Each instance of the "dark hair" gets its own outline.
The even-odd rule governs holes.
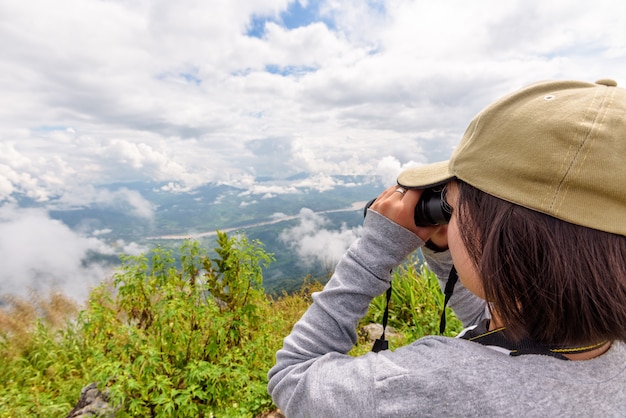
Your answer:
[[[626,237],[573,224],[503,200],[485,193],[462,181],[457,181],[459,194],[457,205],[460,235],[481,278],[486,298],[506,326],[508,335],[515,339],[526,337],[547,345],[580,345],[596,343],[606,340],[626,340]]]

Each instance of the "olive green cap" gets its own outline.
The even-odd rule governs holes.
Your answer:
[[[458,178],[491,195],[571,223],[626,236],[626,89],[618,87],[616,81],[604,79],[593,83],[574,81],[550,81],[533,84],[500,99],[483,110],[472,120],[450,160],[405,170],[398,176],[398,184],[407,188],[425,188],[442,184],[453,178]]]

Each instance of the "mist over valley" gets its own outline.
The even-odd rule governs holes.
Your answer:
[[[243,232],[248,238],[261,241],[266,251],[274,255],[275,260],[264,272],[264,287],[268,293],[297,290],[306,276],[324,281],[351,242],[359,236],[364,204],[385,188],[379,177],[355,176],[336,176],[333,187],[326,190],[294,187],[291,192],[276,194],[251,194],[240,188],[216,184],[207,184],[189,192],[177,192],[165,189],[158,183],[131,183],[103,185],[101,189],[114,198],[86,204],[68,205],[52,200],[44,204],[21,198],[19,207],[4,207],[0,212],[0,233],[10,234],[15,245],[1,249],[6,260],[1,274],[0,293],[25,296],[31,289],[45,293],[54,288],[80,300],[85,298],[90,288],[110,276],[119,264],[119,254],[138,255],[157,245],[175,249],[186,239],[197,240],[207,249],[213,249],[216,230],[233,234]],[[259,184],[269,185],[276,180],[266,179]]]

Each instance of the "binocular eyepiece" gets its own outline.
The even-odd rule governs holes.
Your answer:
[[[414,215],[414,221],[416,226],[420,227],[440,225],[448,224],[451,216],[451,210],[445,199],[445,186],[441,186],[435,188],[425,189],[422,194],[415,208]],[[367,210],[374,202],[376,197],[367,203],[364,209],[364,218]]]

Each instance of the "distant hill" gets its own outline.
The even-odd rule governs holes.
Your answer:
[[[213,248],[213,234],[215,230],[243,231],[249,238],[261,240],[267,251],[274,254],[276,260],[265,272],[264,286],[269,293],[277,293],[299,288],[305,276],[326,277],[333,267],[322,262],[307,263],[299,257],[295,249],[279,238],[286,229],[299,225],[299,214],[302,208],[307,208],[322,217],[325,222],[322,227],[327,233],[359,227],[363,219],[363,204],[380,193],[385,188],[375,178],[342,176],[333,179],[338,185],[328,190],[321,191],[306,187],[292,188],[292,192],[280,194],[276,193],[252,194],[243,189],[217,184],[208,184],[188,192],[177,192],[167,191],[163,184],[129,183],[99,186],[111,190],[127,189],[138,193],[154,207],[154,216],[150,220],[135,216],[124,205],[118,206],[92,204],[87,206],[57,208],[49,211],[51,217],[86,235],[104,231],[98,238],[111,242],[119,240],[136,243],[148,249],[156,245],[174,248],[179,246],[181,240],[187,238],[204,241],[206,247]],[[93,254],[88,262],[115,262],[116,257]],[[280,182],[270,179],[263,179],[267,190]],[[301,174],[292,180],[302,181],[306,176]],[[38,206],[32,201],[30,206]]]

